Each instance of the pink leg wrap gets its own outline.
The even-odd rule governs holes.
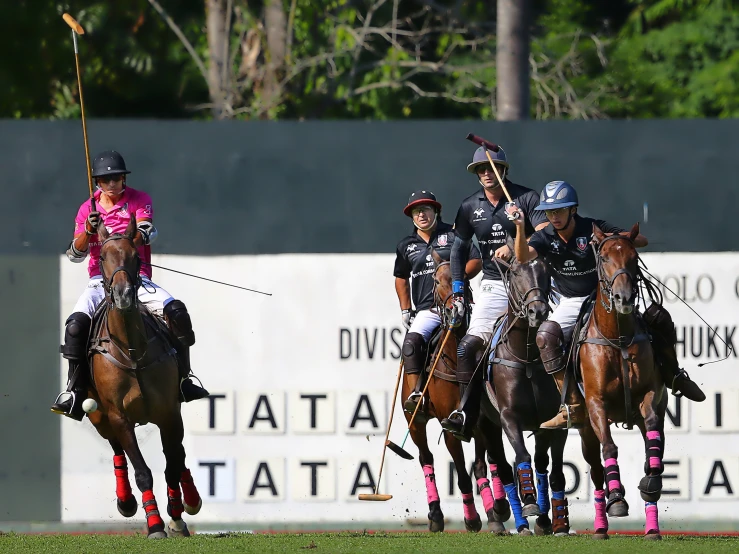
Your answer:
[[[649,461],[649,468],[661,470],[663,467],[662,463],[663,451],[662,439],[659,431],[647,431],[646,435],[647,441],[647,454]]]
[[[659,533],[658,510],[657,503],[649,502],[645,502],[646,523],[645,530],[645,534],[650,534]]]
[[[595,511],[594,532],[604,532],[608,530],[608,523],[606,511],[605,492],[604,490],[595,490],[594,494],[595,498],[594,507],[595,505]]]
[[[463,504],[464,518],[469,521],[479,518],[474,502],[474,497],[473,493],[463,493],[462,496],[463,500]]]
[[[505,489],[501,480],[497,474],[497,464],[490,464],[490,469],[492,476],[492,481],[493,495],[495,500],[505,499],[506,497]]]
[[[132,496],[132,491],[129,480],[128,473],[127,463],[125,455],[114,455],[114,469],[116,480],[116,497],[122,502],[129,501]]]
[[[433,466],[431,465],[424,465],[423,470],[425,477],[426,488],[427,494],[427,502],[430,503],[435,501],[439,501],[439,496],[436,484]]]
[[[489,480],[483,477],[477,480],[478,487],[480,488],[480,494],[483,501],[484,508],[486,512],[492,509],[494,505],[494,501],[493,494],[491,490]]]
[[[605,468],[606,472],[607,486],[609,491],[619,490],[622,488],[621,486],[619,469],[617,460],[614,458],[610,458],[605,461]]]

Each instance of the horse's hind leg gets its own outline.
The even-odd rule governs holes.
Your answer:
[[[605,475],[600,455],[600,443],[591,426],[586,424],[584,428],[580,430],[581,442],[583,457],[590,467],[590,475],[595,488],[594,495],[595,518],[593,528],[594,532],[593,539],[608,539],[608,518],[607,520],[605,493],[604,487]]]
[[[424,474],[429,510],[428,516],[429,522],[429,531],[434,532],[443,532],[445,526],[443,513],[440,507],[440,501],[434,469],[434,460],[433,455],[428,448],[426,430],[426,424],[417,424],[415,421],[410,431],[411,438],[419,450],[419,460]],[[410,414],[406,414],[407,419],[411,418]]]
[[[483,526],[479,515],[476,509],[475,505],[471,479],[465,467],[465,459],[461,442],[449,433],[445,433],[444,435],[447,448],[454,462],[457,475],[458,486],[462,494],[463,503],[464,521],[466,530],[472,532],[479,532]]]
[[[537,485],[537,504],[541,514],[536,518],[535,529],[535,535],[550,535],[553,533],[552,522],[548,514],[550,509],[549,486],[549,450],[551,446],[551,436],[549,431],[537,432],[535,436],[535,445],[534,462]]]
[[[166,459],[165,478],[167,485],[168,500],[167,511],[171,518],[168,527],[169,536],[191,536],[186,524],[182,519],[182,514],[185,509],[180,488],[180,481],[185,470],[185,452],[182,443],[184,436],[183,423],[179,412],[176,412],[168,423],[160,425],[160,432],[164,454]]]
[[[122,447],[134,467],[136,483],[142,494],[142,505],[145,511],[149,538],[165,538],[164,523],[159,513],[156,500],[153,491],[153,477],[151,471],[146,464],[136,440],[133,425],[122,415],[109,415],[110,423],[119,443]]]
[[[132,517],[136,514],[138,506],[136,499],[132,492],[128,474],[128,468],[126,456],[123,448],[119,442],[114,439],[110,439],[109,442],[114,452],[114,469],[116,480],[116,486],[117,508],[120,514],[125,517]]]
[[[645,396],[640,408],[643,420],[636,421],[645,442],[646,459],[644,469],[646,474],[641,480],[638,487],[645,504],[646,519],[645,538],[661,540],[658,518],[658,508],[657,503],[661,496],[662,486],[663,461],[664,449],[664,415],[666,407],[667,398],[664,393],[658,404],[654,404],[655,396],[654,392],[649,392]]]
[[[565,496],[565,479],[563,469],[564,462],[563,457],[564,449],[568,434],[566,430],[559,430],[555,431],[548,431],[550,438],[550,450],[552,459],[551,482],[552,509],[553,531],[556,536],[569,536],[570,528],[568,502]]]

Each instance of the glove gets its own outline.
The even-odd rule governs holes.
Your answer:
[[[465,313],[466,307],[463,293],[455,293],[452,299],[451,305],[452,313],[452,318],[451,323],[452,327],[459,327],[462,323]]]
[[[88,214],[85,224],[85,230],[88,235],[93,235],[97,233],[97,228],[100,223],[101,219],[100,212],[94,211]]]
[[[412,313],[410,309],[405,309],[401,311],[402,317],[402,323],[406,330],[409,330],[414,318]]]

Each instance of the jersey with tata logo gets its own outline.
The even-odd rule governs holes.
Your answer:
[[[411,278],[411,295],[416,311],[428,309],[434,305],[433,292],[434,285],[433,275],[436,265],[431,255],[432,247],[444,261],[450,261],[451,247],[455,239],[455,232],[451,225],[440,221],[437,225],[436,229],[428,244],[419,236],[417,231],[401,240],[398,244],[394,269],[394,277],[405,279]],[[469,259],[480,259],[480,251],[471,243]]]
[[[549,263],[553,270],[554,288],[566,298],[589,296],[596,290],[598,281],[595,256],[591,244],[594,223],[605,233],[620,233],[624,230],[602,220],[582,217],[575,213],[574,218],[575,224],[574,232],[570,240],[566,242],[562,240],[551,225],[534,233],[528,244],[535,249],[538,255]]]
[[[94,194],[96,201],[96,209],[101,215],[102,220],[110,234],[124,233],[130,221],[131,214],[135,214],[137,221],[153,218],[152,200],[148,194],[131,188],[126,187],[119,202],[108,211],[98,202],[102,192],[98,189]],[[90,236],[90,259],[88,265],[88,272],[90,277],[101,275],[99,264],[100,251],[102,243],[97,234]],[[141,275],[151,278],[153,269],[148,265],[151,261],[151,248],[147,245],[142,245],[137,248],[142,263],[140,271]],[[79,209],[75,221],[75,235],[85,232],[85,222],[91,210],[91,204],[88,199]]]
[[[497,264],[492,260],[496,250],[506,244],[507,236],[516,237],[516,225],[508,219],[505,210],[507,200],[504,195],[495,207],[488,199],[483,188],[463,201],[458,211],[455,221],[455,230],[462,239],[469,240],[476,236],[482,252],[484,278],[497,280],[501,279]],[[510,182],[506,180],[505,184],[514,202],[524,214],[526,235],[531,235],[537,225],[547,222],[544,212],[538,212],[533,209],[539,204],[539,195],[531,189]]]

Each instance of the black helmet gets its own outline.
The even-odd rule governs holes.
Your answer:
[[[125,162],[121,154],[116,151],[105,151],[95,156],[92,163],[92,177],[100,177],[108,175],[124,174],[128,174],[131,172],[127,170]]]

